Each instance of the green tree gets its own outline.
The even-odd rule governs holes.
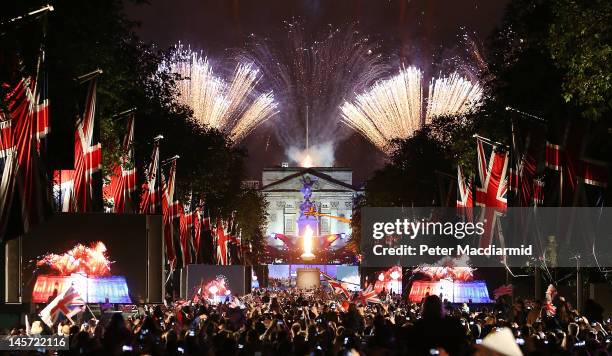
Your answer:
[[[565,73],[563,80],[563,95],[566,101],[574,101],[583,106],[585,116],[596,120],[609,111],[612,105],[612,2],[605,0],[582,1],[570,0],[554,0],[551,7],[553,15],[547,40],[553,60]]]
[[[367,181],[365,189],[365,198],[368,206],[431,206],[436,203],[437,188],[435,183],[437,172],[453,172],[453,163],[447,156],[446,148],[432,135],[431,127],[426,126],[407,139],[398,140],[394,142],[395,149],[389,158],[389,162],[385,166],[374,173],[372,178]]]
[[[243,189],[237,198],[236,206],[237,210],[236,218],[241,229],[243,238],[242,242],[243,246],[250,246],[250,249],[253,253],[248,254],[248,263],[252,265],[258,264],[261,253],[265,249],[264,243],[265,241],[263,227],[265,225],[267,217],[267,202],[259,190],[249,189]]]

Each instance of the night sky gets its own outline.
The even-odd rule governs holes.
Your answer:
[[[458,38],[467,32],[479,43],[485,43],[492,30],[500,24],[507,0],[472,1],[468,0],[353,0],[315,0],[309,1],[265,0],[150,0],[150,4],[127,6],[126,11],[129,18],[141,23],[137,31],[143,40],[154,42],[162,48],[166,48],[180,41],[202,50],[215,63],[231,62],[231,57],[236,48],[242,47],[250,34],[272,38],[283,34],[283,22],[295,19],[302,21],[306,31],[318,31],[329,26],[341,26],[355,23],[362,32],[379,41],[393,68],[399,67],[400,63],[419,65],[425,72],[441,70],[435,63],[460,51]],[[353,167],[355,183],[361,183],[378,167],[384,163],[384,157],[369,143],[347,129],[345,137],[336,147],[336,166]],[[250,157],[248,171],[250,178],[260,179],[261,168],[276,165],[285,160],[285,150],[275,138],[273,119],[253,132],[242,144],[247,149]]]

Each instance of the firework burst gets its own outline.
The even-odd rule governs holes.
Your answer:
[[[391,149],[390,144],[392,140],[397,139],[408,138],[424,124],[439,116],[457,115],[464,114],[477,107],[482,97],[482,89],[478,83],[474,83],[454,73],[447,77],[434,78],[430,81],[428,95],[425,100],[423,96],[423,75],[421,70],[415,67],[402,68],[398,74],[388,79],[377,82],[373,87],[356,97],[354,101],[345,101],[341,107],[341,119],[343,123],[359,132],[381,150],[388,153]]]
[[[239,57],[261,69],[270,88],[277,94],[281,111],[275,128],[281,142],[289,151],[296,152],[301,151],[306,145],[306,122],[308,117],[310,145],[328,145],[338,140],[342,133],[339,129],[338,120],[340,106],[344,100],[352,98],[356,92],[361,92],[388,73],[388,67],[379,50],[379,43],[363,35],[352,26],[337,28],[330,27],[324,32],[307,32],[299,21],[287,22],[283,36],[271,38],[252,37],[247,47],[240,51]],[[323,162],[312,162],[316,165]],[[291,158],[297,161],[297,156]]]
[[[277,106],[272,92],[258,93],[256,87],[261,77],[258,70],[250,63],[239,63],[235,68],[230,80],[226,81],[215,74],[209,60],[200,53],[195,52],[179,43],[168,61],[163,62],[160,70],[175,74],[180,78],[177,82],[178,96],[179,101],[193,109],[195,119],[202,125],[218,129],[226,133],[235,142],[239,142],[255,128],[265,121],[278,113]]]
[[[75,273],[81,273],[90,276],[105,276],[110,275],[110,269],[111,261],[108,259],[106,246],[101,242],[94,242],[89,247],[82,244],[78,244],[67,252],[60,254],[48,253],[35,263],[37,267],[41,267],[45,266],[57,273],[61,275],[69,275]]]

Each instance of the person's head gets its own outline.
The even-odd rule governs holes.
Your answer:
[[[69,336],[70,334],[70,325],[66,324],[63,324],[61,328],[61,334],[65,336]]]
[[[468,324],[470,329],[470,332],[474,340],[475,339],[480,339],[481,337],[481,332],[482,332],[480,324],[476,323],[472,323],[474,324]]]
[[[291,327],[292,335],[296,335],[300,332],[301,328],[300,324],[296,322],[297,323],[293,323]]]
[[[438,296],[434,295],[430,295],[425,298],[423,302],[421,315],[423,319],[438,319],[442,318],[444,312],[443,307],[441,300]]]
[[[43,332],[43,325],[42,321],[38,320],[37,320],[33,322],[30,329],[30,333],[32,334],[36,334],[36,335],[44,333]]]

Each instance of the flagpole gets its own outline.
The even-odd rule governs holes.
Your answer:
[[[496,146],[501,146],[506,148],[507,150],[509,147],[509,146],[499,142],[494,141],[485,137],[481,136],[477,134],[474,134],[472,137],[479,139],[491,145]]]
[[[6,26],[26,19],[33,16],[41,14],[44,14],[48,12],[52,12],[54,11],[54,7],[52,5],[48,4],[37,10],[32,11],[23,15],[18,16],[14,18],[8,20],[4,22],[0,23],[0,26]],[[7,32],[4,32],[0,35],[3,35]]]
[[[95,70],[91,72],[80,76],[76,78],[76,81],[80,84],[84,83],[102,74],[103,74],[103,70],[98,68],[98,69]]]
[[[175,161],[181,157],[178,155],[176,155],[163,161],[161,163],[162,166],[169,164]]]
[[[89,303],[84,304],[86,305],[87,310],[89,310],[89,311],[93,317],[94,319],[94,320],[98,321],[98,320],[91,309],[90,308],[88,304]]]
[[[124,118],[130,114],[134,113],[137,109],[137,107],[133,107],[131,108],[126,110],[115,114],[112,117],[112,119],[116,119],[120,120]]]
[[[510,106],[506,106],[505,109],[507,111],[511,111],[519,114],[524,117],[532,119],[534,119],[540,122],[545,123],[547,122],[547,120],[533,114],[528,113],[517,109]]]

